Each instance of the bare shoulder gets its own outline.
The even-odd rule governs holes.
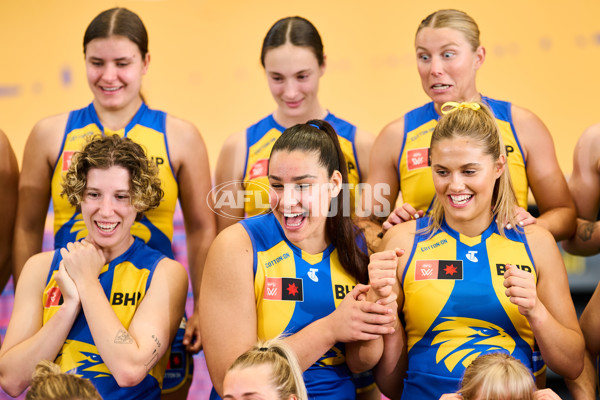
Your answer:
[[[26,155],[28,152],[35,152],[35,156],[38,157],[42,154],[46,155],[54,160],[54,158],[58,156],[62,142],[62,138],[65,132],[67,121],[68,121],[69,113],[60,114],[44,118],[36,123],[31,132],[27,141],[26,148]]]
[[[591,151],[600,150],[600,122],[587,128],[580,136],[578,140],[578,147]]]
[[[371,133],[361,129],[357,129],[355,135],[355,141],[357,146],[365,146],[370,147],[373,143],[375,139],[374,135],[371,134]]]
[[[222,251],[226,253],[239,253],[237,254],[229,254],[229,256],[235,256],[252,250],[252,242],[248,233],[241,223],[235,223],[225,229],[217,235],[211,246],[211,251],[215,250],[220,252]]]
[[[379,251],[397,248],[403,249],[408,253],[412,247],[416,231],[416,220],[412,220],[398,224],[389,229],[384,236],[380,246]]]
[[[533,134],[537,139],[541,136],[550,138],[550,134],[547,128],[541,119],[533,112],[525,108],[512,104],[511,108],[513,123],[518,134],[520,134],[519,139],[522,135],[525,140]]]
[[[21,273],[21,278],[19,279],[17,288],[23,286],[27,287],[27,290],[41,287],[45,287],[48,275],[55,253],[54,251],[49,251],[36,254],[29,258],[25,264]]]
[[[246,131],[241,131],[232,134],[228,136],[224,143],[221,151],[221,155],[224,155],[225,153],[230,154],[238,156],[241,151],[242,153],[246,146]]]
[[[217,183],[232,179],[241,180],[243,177],[244,165],[246,158],[245,150],[246,150],[246,131],[240,131],[229,136],[225,141],[221,149],[217,163],[215,177]]]
[[[0,129],[0,174],[2,174],[5,179],[12,176],[15,177],[17,176],[19,171],[17,162],[15,154],[10,142],[6,134]]]
[[[180,118],[167,114],[166,123],[167,137],[172,136],[177,138],[177,141],[181,141],[202,140],[200,133],[194,124],[190,122]]]
[[[553,257],[559,253],[558,247],[554,238],[551,232],[539,225],[535,224],[524,226],[524,231],[528,244],[537,265],[540,259],[546,259],[549,257]]]
[[[404,116],[403,116],[389,123],[384,127],[380,133],[377,138],[378,141],[381,140],[389,141],[401,139],[404,134]]]

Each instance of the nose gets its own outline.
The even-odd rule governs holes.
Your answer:
[[[430,71],[431,75],[435,76],[439,76],[443,74],[443,69],[442,60],[437,57],[432,57],[430,63]]]
[[[100,206],[99,215],[103,217],[107,217],[112,216],[112,215],[114,211],[113,203],[113,199],[109,196],[104,196],[102,199]]]
[[[117,75],[117,70],[115,66],[110,63],[107,63],[104,67],[102,72],[102,76],[103,80],[107,82],[111,82],[115,80]]]
[[[283,95],[285,100],[295,100],[297,96],[298,92],[297,83],[293,81],[295,80],[289,79],[285,82]]]
[[[460,176],[460,174],[452,174],[449,187],[450,191],[455,193],[459,193],[465,189],[465,185],[463,180]]]
[[[283,195],[281,200],[284,208],[284,212],[289,212],[295,206],[299,204],[298,192],[293,184],[291,185],[284,185]]]

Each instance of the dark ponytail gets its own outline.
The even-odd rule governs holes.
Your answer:
[[[271,152],[271,156],[277,151],[290,151],[299,150],[310,153],[317,153],[319,160],[319,164],[327,169],[330,178],[337,169],[342,176],[342,188],[338,196],[332,199],[331,208],[335,211],[332,216],[328,217],[326,223],[326,234],[337,250],[339,260],[346,271],[361,283],[368,283],[367,267],[369,260],[368,256],[362,251],[357,242],[357,236],[363,234],[353,222],[350,215],[343,215],[350,209],[344,203],[350,199],[348,180],[347,164],[341,149],[337,135],[334,129],[328,122],[321,120],[311,120],[304,124],[298,124],[286,129],[274,145]]]

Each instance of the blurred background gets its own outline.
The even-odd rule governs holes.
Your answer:
[[[423,92],[417,72],[413,45],[416,28],[424,17],[439,8],[458,8],[470,14],[479,24],[482,44],[487,48],[487,59],[479,72],[478,88],[482,94],[502,100],[508,100],[533,111],[545,122],[553,136],[561,169],[568,175],[572,168],[572,154],[577,138],[586,127],[600,120],[596,96],[600,91],[597,68],[600,63],[600,3],[596,0],[575,0],[570,2],[506,0],[500,3],[468,0],[418,2],[401,0],[376,0],[368,2],[341,0],[291,2],[278,0],[120,0],[21,0],[0,2],[0,128],[6,132],[20,162],[27,137],[34,124],[43,117],[86,106],[93,99],[86,82],[82,43],[85,28],[100,11],[116,6],[128,7],[140,16],[149,32],[151,64],[143,83],[142,92],[149,106],[188,120],[198,127],[208,145],[210,166],[215,167],[221,145],[229,134],[242,130],[274,110],[275,104],[270,95],[259,59],[260,49],[265,33],[276,20],[285,16],[300,15],[312,21],[321,33],[327,58],[327,69],[320,86],[320,103],[339,116],[376,135],[387,123],[429,100]],[[566,260],[574,299],[583,306],[600,277],[594,260],[567,256]],[[12,290],[10,286],[5,292],[0,307],[0,334],[4,334],[12,306]],[[205,386],[210,382],[198,356],[194,398],[207,398]],[[180,258],[184,259],[183,227],[176,227]]]

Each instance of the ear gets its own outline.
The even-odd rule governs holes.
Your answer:
[[[142,75],[145,75],[147,72],[149,65],[151,57],[150,58],[150,53],[146,53],[146,55],[144,58],[143,62]]]
[[[501,176],[504,171],[506,167],[506,156],[502,153],[495,164],[495,179],[497,179]]]
[[[292,394],[286,399],[289,400],[296,400],[298,399],[296,395]]]
[[[483,65],[484,61],[485,61],[486,51],[485,47],[481,46],[479,46],[475,52],[475,69],[477,70]]]
[[[330,179],[330,194],[332,198],[337,197],[341,191],[342,189],[342,185],[343,181],[341,173],[337,170],[335,170],[332,175]]]
[[[320,64],[320,76],[322,76],[325,72],[327,64],[327,58],[326,54],[323,54],[323,62],[321,66]]]

